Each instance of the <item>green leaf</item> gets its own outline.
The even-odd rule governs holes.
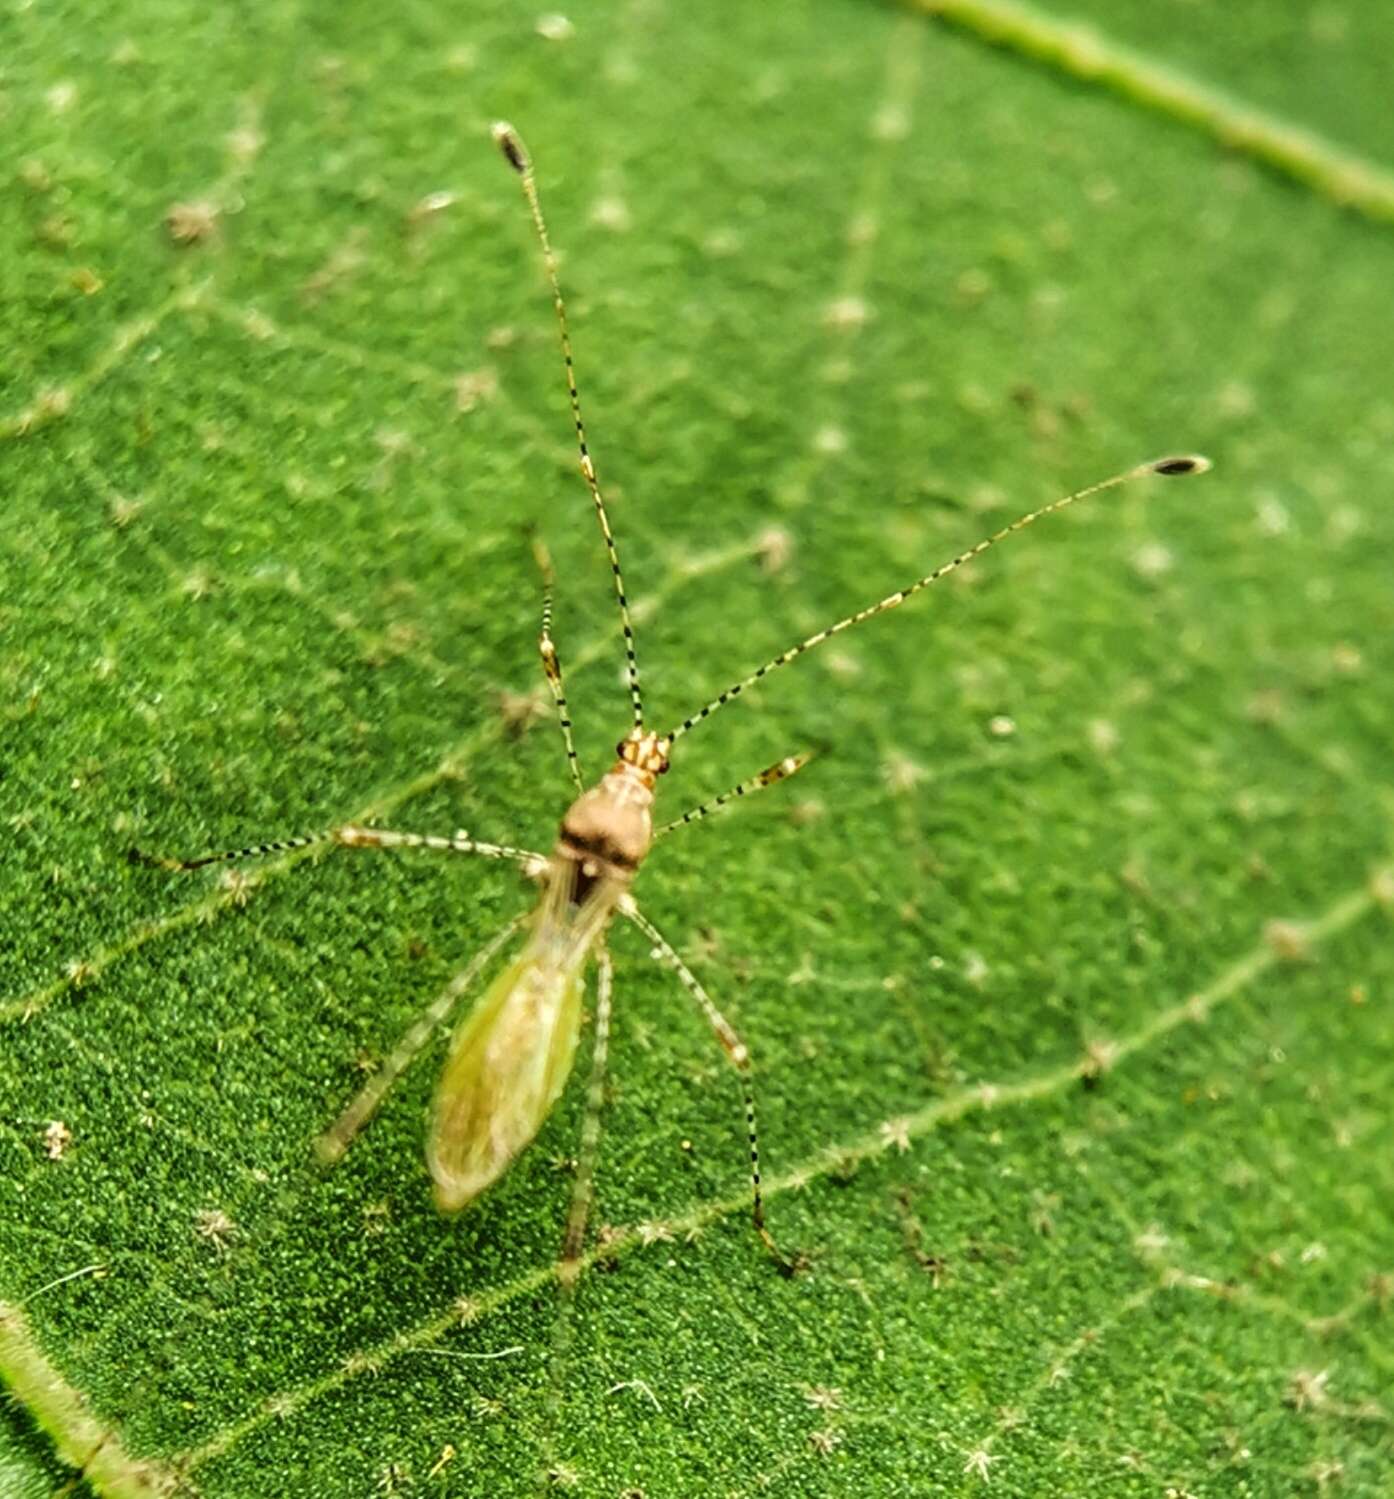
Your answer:
[[[0,921],[0,1368],[17,1398],[0,1437],[0,1485],[28,1495],[82,1472],[89,1494],[526,1495],[549,1473],[586,1494],[1188,1494],[1384,1493],[1394,1453],[1391,866],[1394,410],[1387,392],[1392,240],[1380,212],[1388,20],[1311,18],[1343,95],[1283,74],[1308,25],[1251,0],[1226,46],[1205,47],[1185,6],[1118,6],[1091,47],[1051,14],[983,3],[902,10],[832,3],[672,8],[636,0],[540,19],[509,4],[369,10],[11,7],[5,43],[4,317],[0,791],[8,855]],[[799,750],[818,752],[795,781],[659,844],[635,891],[752,1049],[770,1229],[809,1269],[783,1280],[751,1231],[741,1090],[699,1011],[630,926],[614,931],[615,1015],[588,1267],[565,1314],[555,1274],[587,1091],[581,1075],[508,1176],[455,1219],[433,1210],[422,1141],[442,1036],[335,1170],[315,1166],[311,1144],[471,954],[535,896],[510,867],[417,851],[299,853],[186,876],[126,864],[129,846],[180,856],[362,822],[548,848],[571,791],[535,651],[540,593],[530,527],[556,560],[556,637],[589,780],[629,725],[609,567],[575,463],[550,311],[518,186],[488,136],[506,116],[530,144],[566,282],[589,433],[624,559],[650,720],[664,728],[797,639],[906,583],[1032,506],[1164,452],[1207,452],[1214,474],[1099,495],[775,676],[678,742],[660,821]]]

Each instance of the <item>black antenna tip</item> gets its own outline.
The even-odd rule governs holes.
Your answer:
[[[1206,473],[1212,466],[1209,458],[1196,454],[1163,457],[1147,465],[1147,471],[1159,476],[1171,477]]]
[[[521,175],[525,175],[530,169],[530,160],[521,140],[511,125],[500,120],[492,126],[493,137],[511,166]]]

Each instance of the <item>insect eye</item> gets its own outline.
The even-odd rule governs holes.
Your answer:
[[[622,740],[616,744],[615,751],[618,757],[623,759],[626,741]]]
[[[660,774],[666,774],[670,768],[669,763],[665,761],[660,766],[658,772]]]

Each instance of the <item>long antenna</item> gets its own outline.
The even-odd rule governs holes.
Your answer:
[[[666,736],[673,742],[773,671],[851,627],[905,602],[908,598],[951,573],[1018,531],[1080,500],[1131,481],[1148,476],[1172,477],[1204,473],[1211,467],[1209,460],[1197,454],[1167,457],[1147,462],[1070,494],[1026,514],[905,587],[819,631],[781,653],[707,703]]]
[[[519,175],[541,248],[558,322],[569,399],[575,427],[581,471],[591,495],[611,565],[625,643],[628,686],[632,702],[635,728],[643,728],[643,715],[634,635],[617,551],[605,505],[588,448],[582,416],[569,331],[556,260],[544,220],[530,158],[514,128],[506,122],[494,123],[492,134],[508,162]]]

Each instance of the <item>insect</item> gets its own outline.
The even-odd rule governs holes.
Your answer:
[[[540,885],[538,904],[495,935],[422,1014],[375,1074],[317,1143],[324,1161],[336,1161],[379,1106],[389,1089],[496,957],[521,930],[522,947],[498,973],[471,1012],[456,1027],[435,1092],[426,1151],[436,1202],[447,1213],[464,1208],[501,1176],[537,1134],[567,1082],[580,1038],[585,975],[593,961],[597,975],[588,1101],[561,1261],[563,1280],[573,1280],[580,1267],[593,1180],[611,1019],[613,972],[606,935],[616,917],[633,923],[695,1001],[742,1083],[750,1162],[752,1217],[756,1231],[780,1271],[791,1275],[798,1262],[781,1251],[765,1223],[750,1052],[697,978],[634,902],[632,884],[655,839],[791,777],[808,762],[805,753],[786,757],[655,830],[652,811],[658,783],[679,740],[770,674],[840,633],[892,609],[1022,529],[1078,501],[1138,478],[1200,474],[1210,463],[1196,454],[1149,461],[1032,511],[908,584],[799,641],[727,688],[667,732],[654,732],[645,721],[634,630],[614,535],[586,435],[556,257],[546,228],[530,157],[511,125],[495,124],[493,136],[522,186],[554,304],[579,463],[610,563],[623,640],[632,725],[616,747],[616,761],[595,785],[587,787],[578,761],[559,656],[551,636],[553,577],[546,551],[535,546],[544,585],[539,650],[576,792],[550,855],[477,840],[465,833],[443,836],[352,826],[184,860],[132,857],[178,871],[322,845],[384,849],[420,849],[518,862]]]

